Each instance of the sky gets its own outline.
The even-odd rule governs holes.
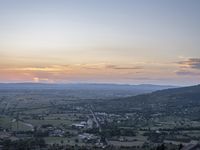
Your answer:
[[[91,0],[0,0],[0,82],[6,83],[27,82],[62,83],[110,83],[133,84],[157,84],[180,85],[191,85],[200,83],[200,8],[200,0]]]

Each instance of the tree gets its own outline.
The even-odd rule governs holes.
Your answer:
[[[181,145],[180,143],[178,150],[181,150],[183,147],[182,143]]]
[[[80,141],[77,139],[75,139],[75,142],[78,143]]]
[[[164,144],[163,144],[159,146],[157,146],[156,150],[165,150],[166,148]]]

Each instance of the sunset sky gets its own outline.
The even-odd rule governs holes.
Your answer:
[[[200,83],[200,0],[0,0],[0,82],[33,82],[56,83],[112,83],[135,84],[147,84],[190,85]]]

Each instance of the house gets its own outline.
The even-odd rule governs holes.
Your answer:
[[[76,123],[71,125],[73,126],[71,127],[76,128],[82,129],[86,126],[85,125]]]
[[[11,136],[10,133],[6,132],[0,132],[0,139],[9,138]]]
[[[87,122],[87,128],[92,129],[93,127],[93,120],[92,119],[88,119]]]
[[[54,130],[50,132],[49,131],[49,136],[54,137],[63,137],[65,133],[66,132],[61,129],[56,129]]]

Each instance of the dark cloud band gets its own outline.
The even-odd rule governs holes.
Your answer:
[[[188,66],[187,67],[196,69],[200,69],[200,58],[191,58],[185,61],[181,61],[177,63],[181,65],[182,65],[182,67]]]

